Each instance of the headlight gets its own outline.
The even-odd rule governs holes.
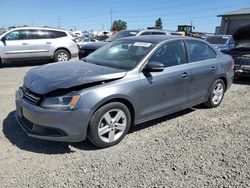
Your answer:
[[[75,95],[73,96],[64,96],[56,97],[46,98],[42,101],[41,106],[41,107],[51,109],[68,110],[74,109],[77,103],[80,98],[80,95]]]

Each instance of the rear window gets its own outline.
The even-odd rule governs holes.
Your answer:
[[[30,39],[48,39],[49,37],[48,31],[44,30],[29,30],[29,35]]]
[[[205,60],[212,59],[216,58],[217,54],[206,44],[202,42],[198,41],[188,40],[185,41],[187,49],[189,54],[190,62],[194,62],[201,61]]]
[[[228,36],[207,36],[205,40],[211,44],[225,44],[229,38]]]
[[[58,38],[65,37],[68,35],[64,32],[60,31],[48,31],[50,38]]]
[[[118,39],[126,37],[135,36],[137,36],[135,35],[139,32],[137,31],[128,31],[124,30],[126,31],[120,31],[114,35],[105,40],[107,42],[111,42]]]
[[[166,35],[166,33],[164,32],[152,32],[153,35]]]

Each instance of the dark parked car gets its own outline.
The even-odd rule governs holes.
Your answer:
[[[114,41],[121,38],[134,36],[149,35],[181,35],[180,33],[172,31],[167,31],[156,29],[152,29],[148,30],[126,30],[118,32],[114,35],[108,38],[103,42],[97,42],[90,44],[81,45],[80,48],[79,53],[79,57],[80,59],[84,57],[85,57],[99,48],[110,42]]]
[[[233,38],[235,42],[235,48],[232,49],[227,52],[226,53],[232,56],[234,60],[235,66],[234,71],[235,69],[235,78],[239,77],[240,76],[250,76],[250,32],[250,25],[246,25],[237,29],[235,33],[233,34]]]
[[[208,36],[204,39],[216,48],[222,52],[225,52],[233,48],[234,48],[234,43],[233,39],[231,35],[211,35],[213,36]]]
[[[220,105],[226,90],[230,87],[233,77],[233,61],[231,57],[218,51],[202,40],[185,37],[161,36],[139,36],[120,39],[109,43],[88,56],[84,60],[67,63],[57,63],[38,67],[30,70],[25,76],[23,85],[16,93],[16,116],[19,123],[29,136],[36,138],[56,141],[77,142],[87,139],[99,147],[106,147],[114,145],[121,141],[129,130],[130,126],[142,123],[204,102],[209,107],[216,107]]]

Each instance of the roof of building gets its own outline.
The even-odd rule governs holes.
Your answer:
[[[230,11],[220,15],[217,16],[219,17],[225,16],[238,15],[250,15],[250,8],[243,8],[238,10],[232,11]]]

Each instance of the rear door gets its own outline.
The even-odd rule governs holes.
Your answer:
[[[186,64],[185,54],[182,41],[174,41],[166,44],[159,48],[155,53],[147,62],[159,62],[164,64],[165,68],[163,72],[145,73],[140,73],[140,91],[141,100],[140,102],[141,106],[140,113],[141,111],[140,118],[143,119],[147,119],[151,117],[167,114],[165,113],[175,110],[184,106],[187,104],[187,92],[189,81],[189,75],[188,64]]]
[[[210,46],[203,42],[196,40],[185,40],[187,51],[189,55],[190,78],[190,84],[188,92],[188,102],[189,104],[196,103],[204,101],[206,98],[209,90],[212,85],[218,70],[217,54]]]
[[[15,30],[5,35],[7,41],[3,42],[3,47],[1,48],[4,60],[5,59],[11,59],[26,58],[30,58],[31,56],[29,41],[27,30],[21,29],[23,30]]]
[[[52,42],[50,38],[49,34],[47,30],[32,29],[28,31],[29,33],[30,39],[29,43],[31,47],[31,56],[32,58],[41,57],[47,57],[51,56],[52,46]]]

